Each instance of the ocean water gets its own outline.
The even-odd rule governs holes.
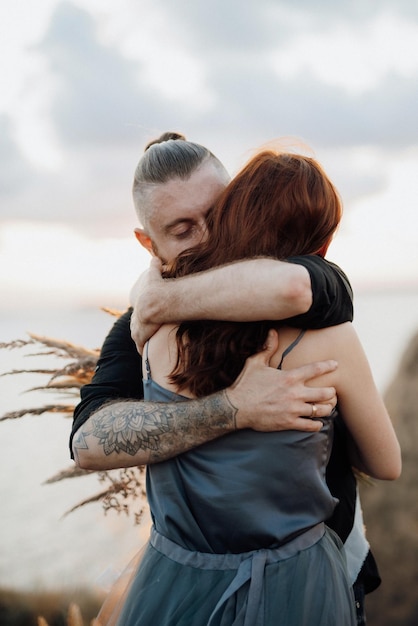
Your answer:
[[[68,439],[71,421],[60,415],[30,416],[0,423],[0,586],[21,589],[55,589],[81,587],[100,587],[126,564],[147,538],[149,520],[136,528],[131,518],[111,512],[104,516],[100,503],[90,504],[66,516],[65,512],[80,501],[95,494],[103,488],[94,475],[47,485],[43,484],[49,477],[71,465],[68,449]],[[383,392],[395,374],[402,354],[411,338],[418,330],[418,289],[406,291],[366,292],[357,294],[355,301],[355,325],[365,348],[379,388]],[[63,339],[92,348],[100,346],[114,319],[98,309],[67,311],[58,310],[0,313],[0,342],[27,338],[27,332]],[[26,391],[46,380],[43,375],[17,374],[0,377],[0,414],[25,407],[38,406],[54,399],[43,393]],[[28,356],[26,349],[0,350],[0,372],[51,365],[51,357]]]

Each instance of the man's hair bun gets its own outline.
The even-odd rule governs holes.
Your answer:
[[[176,132],[168,131],[163,133],[158,138],[151,141],[147,144],[144,151],[148,150],[152,145],[165,142],[165,141],[174,140],[181,140],[186,141],[186,137],[182,134]]]

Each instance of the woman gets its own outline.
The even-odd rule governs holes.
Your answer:
[[[169,460],[149,467],[147,492],[154,524],[151,540],[134,578],[118,623],[127,626],[135,624],[221,624],[350,625],[355,623],[354,609],[341,541],[323,526],[337,504],[326,486],[325,473],[332,438],[332,415],[317,434],[292,431],[269,433],[243,429]],[[340,409],[352,439],[352,464],[376,478],[395,479],[400,473],[399,447],[386,411],[373,382],[365,356],[350,324],[314,331],[293,328],[271,321],[255,323],[183,323],[179,328],[163,326],[145,346],[146,399],[163,401],[201,396],[231,385],[248,357],[268,343],[273,367],[292,368],[319,359],[336,359],[340,367],[320,383],[336,387]],[[293,255],[324,254],[341,219],[341,204],[334,188],[316,161],[302,156],[265,151],[256,156],[230,184],[210,215],[206,242],[180,256],[165,275],[177,277],[244,258],[265,255],[284,259]]]

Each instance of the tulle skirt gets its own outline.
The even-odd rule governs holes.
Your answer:
[[[340,540],[333,532],[321,526],[320,534],[315,527],[316,536],[308,533],[276,550],[261,550],[239,555],[232,554],[220,555],[189,552],[153,531],[149,542],[124,572],[105,602],[98,617],[100,626],[356,626],[354,599],[346,568],[344,549]]]

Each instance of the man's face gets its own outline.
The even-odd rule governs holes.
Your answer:
[[[198,244],[204,239],[206,232],[206,217],[214,203],[226,186],[225,178],[211,161],[207,161],[186,180],[174,179],[156,186],[149,194],[149,201],[152,205],[147,232],[137,229],[137,236],[141,243],[156,255],[160,257],[163,262],[169,262],[173,260],[183,251]],[[148,237],[149,245],[145,242]]]

